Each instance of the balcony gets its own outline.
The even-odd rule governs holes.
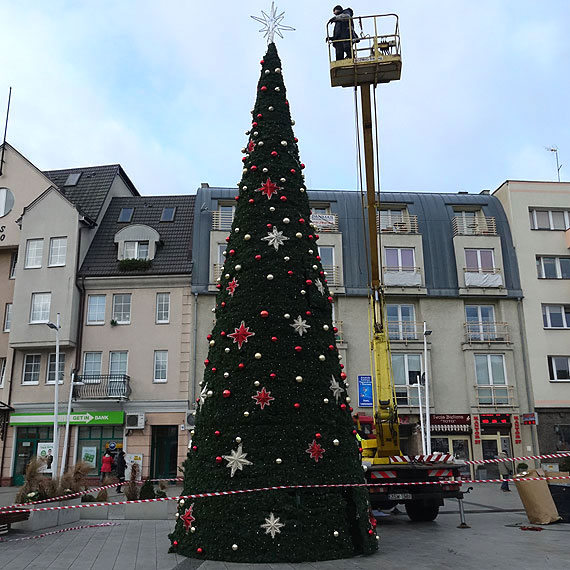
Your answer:
[[[510,343],[508,328],[508,323],[504,322],[486,321],[470,321],[464,323],[465,338],[465,342],[470,343]]]
[[[403,214],[399,215],[389,214],[380,211],[377,217],[377,232],[397,234],[418,234],[418,221],[416,215]]]
[[[396,385],[395,388],[397,404],[398,406],[417,407],[419,406],[418,389],[417,385]],[[424,395],[422,392],[422,408],[424,405]]]
[[[389,341],[401,341],[406,342],[414,340],[423,340],[423,322],[407,321],[394,321],[388,320]]]
[[[472,235],[493,236],[497,235],[495,218],[480,216],[473,218],[466,218],[458,216],[452,219],[453,234],[454,236],[467,235]]]
[[[224,266],[223,264],[215,263],[217,264],[213,264],[213,281],[215,284],[220,277],[221,277],[223,268]]]
[[[391,286],[410,287],[421,287],[422,283],[421,267],[399,267],[383,266],[383,280],[385,285],[389,287]]]
[[[502,288],[504,285],[500,269],[495,267],[491,268],[464,268],[464,280],[466,287],[493,288]]]
[[[476,392],[477,404],[479,406],[491,406],[495,407],[500,406],[515,406],[514,395],[514,391],[513,386],[505,385],[475,385],[474,387]]]
[[[325,277],[327,281],[327,285],[330,287],[342,287],[342,277],[339,266],[333,265],[323,265],[323,270],[325,273]]]
[[[341,321],[333,321],[333,326],[338,330],[335,334],[335,339],[337,343],[344,343],[345,341],[343,333],[343,322]]]
[[[318,232],[323,233],[338,232],[338,218],[337,214],[317,214],[315,213],[310,215],[310,221],[315,227]]]
[[[217,210],[212,212],[212,230],[221,231],[227,231],[231,230],[232,225],[234,217],[234,212],[221,211]]]
[[[118,374],[114,375],[85,375],[76,377],[78,382],[83,382],[83,385],[74,386],[73,399],[76,400],[128,400],[131,393],[130,383],[130,379],[129,375]]]

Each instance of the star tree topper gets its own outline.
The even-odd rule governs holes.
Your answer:
[[[269,44],[274,42],[274,35],[276,32],[279,37],[283,38],[282,31],[295,31],[293,27],[280,24],[284,17],[284,12],[277,14],[277,9],[274,4],[274,2],[272,2],[270,14],[269,15],[262,10],[262,17],[250,16],[255,20],[263,25],[264,27],[258,31],[264,32],[264,37],[266,37]]]

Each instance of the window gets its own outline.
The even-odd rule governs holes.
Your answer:
[[[13,207],[14,203],[14,196],[12,192],[8,188],[2,187],[0,190],[0,218],[5,216],[10,213]]]
[[[134,212],[134,208],[124,207],[123,206],[120,211],[118,222],[123,223],[129,223],[131,220]]]
[[[531,229],[538,230],[564,230],[570,228],[570,210],[548,210],[530,209],[529,212]]]
[[[543,323],[545,328],[570,328],[570,305],[542,305]]]
[[[493,272],[495,268],[494,265],[494,254],[492,249],[465,249],[466,270],[469,272],[477,272],[481,273],[488,272]]]
[[[128,357],[128,351],[114,351],[110,352],[109,369],[109,375],[127,375]]]
[[[164,350],[158,350],[154,352],[154,382],[162,383],[167,382],[168,354],[168,351]]]
[[[46,384],[55,384],[56,357],[56,353],[51,353],[53,354],[49,354],[47,375],[46,378]],[[59,384],[63,384],[64,373],[65,369],[65,353],[60,352],[59,357]]]
[[[485,341],[496,340],[496,325],[495,321],[494,306],[467,305],[465,309],[466,313],[467,332],[468,340]]]
[[[124,241],[124,259],[149,259],[149,241]]]
[[[31,306],[30,323],[45,323],[49,322],[51,298],[51,293],[33,293]]]
[[[549,376],[551,381],[570,380],[570,356],[547,356],[548,362]]]
[[[175,217],[176,207],[164,207],[162,211],[161,217],[160,220],[162,222],[173,222]]]
[[[570,425],[555,425],[554,430],[556,435],[557,443],[556,451],[570,451]]]
[[[18,253],[14,251],[11,255],[10,267],[9,276],[10,279],[15,279],[16,267],[18,257]]]
[[[218,244],[218,263],[221,267],[225,263],[225,259],[226,257],[225,253],[227,248],[226,244]]]
[[[113,297],[113,319],[119,324],[130,324],[131,320],[131,294],[114,294]]]
[[[9,332],[11,328],[12,303],[7,303],[5,307],[4,321],[3,330],[5,332]]]
[[[415,271],[415,257],[413,248],[385,248],[385,257],[386,269],[390,271]]]
[[[156,300],[156,323],[169,323],[170,307],[170,293],[157,293]]]
[[[102,354],[101,352],[85,352],[84,355],[83,369],[83,373],[82,380],[87,383],[100,382]]]
[[[26,354],[24,360],[23,374],[22,381],[23,384],[38,384],[40,375],[41,355],[37,354]]]
[[[406,305],[388,304],[386,308],[389,336],[390,340],[405,340],[416,339],[415,316],[414,305]]]
[[[104,324],[105,320],[106,299],[106,295],[88,295],[87,322],[87,324]]]
[[[422,371],[422,358],[420,354],[406,354],[392,353],[392,364],[396,396],[398,405],[418,405],[417,388],[417,384],[421,377]]]
[[[570,257],[555,257],[539,256],[537,259],[537,273],[539,278],[546,279],[570,279]]]
[[[334,247],[330,246],[321,246],[317,248],[321,259],[321,263],[324,268],[332,269],[334,266]]]
[[[0,387],[3,387],[4,385],[5,378],[6,374],[6,369],[7,361],[6,357],[0,357]]]
[[[68,187],[71,186],[76,186],[82,174],[81,170],[80,172],[73,172],[69,174],[65,182],[64,181],[64,186]]]
[[[484,405],[504,405],[509,404],[509,400],[505,369],[504,356],[497,354],[476,354],[475,357],[476,380],[478,393],[479,404]]]
[[[26,249],[25,268],[41,268],[42,264],[43,248],[44,239],[31,239],[27,240]]]
[[[55,266],[65,266],[66,262],[67,241],[67,237],[58,237],[56,238],[50,238],[50,245],[48,266],[54,267]]]

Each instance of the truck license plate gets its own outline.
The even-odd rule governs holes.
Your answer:
[[[394,494],[389,494],[388,497],[389,500],[411,500],[413,496],[409,493],[396,493]]]

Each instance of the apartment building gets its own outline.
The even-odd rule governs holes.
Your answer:
[[[63,453],[64,429],[60,429],[59,454],[67,464],[89,458],[96,476],[103,450],[124,448],[142,458],[143,474],[156,473],[174,475],[188,441],[177,437],[185,428],[188,392],[188,366],[190,346],[189,294],[193,197],[142,197],[119,165],[101,166],[42,172],[11,146],[6,143],[0,185],[0,304],[3,318],[0,339],[0,472],[1,484],[20,484],[28,461],[39,450],[39,445],[53,442],[54,384],[59,377],[59,423],[65,423],[68,398],[72,403],[68,451]],[[54,325],[60,316],[59,370],[57,374]],[[169,443],[161,447],[157,441],[163,437]]]
[[[510,225],[519,263],[524,297],[524,320],[522,324],[528,350],[527,359],[533,394],[532,403],[538,419],[536,430],[541,453],[551,453],[570,450],[570,183],[513,181],[508,180],[492,194],[502,202]]]
[[[504,448],[517,455],[534,451],[530,429],[521,425],[521,414],[529,410],[529,391],[525,378],[522,337],[519,333],[521,288],[509,225],[499,200],[486,192],[479,195],[446,194],[384,193],[377,228],[381,249],[394,375],[399,408],[403,451],[414,452],[412,435],[419,422],[419,398],[424,398],[424,390],[417,385],[425,370],[423,321],[427,322],[427,363],[430,391],[431,434],[433,451],[452,452],[463,458],[491,458]],[[350,394],[355,410],[365,422],[371,415],[368,319],[366,239],[363,230],[360,194],[347,191],[309,191],[312,219],[319,232],[319,253],[327,273],[328,284],[334,297],[333,316],[338,331],[337,341],[351,383]],[[212,309],[215,303],[216,281],[223,265],[225,240],[232,223],[235,206],[235,189],[213,188],[204,183],[197,191],[194,228],[192,290],[198,297],[197,327],[198,361],[206,357],[208,347],[205,339],[213,324]]]

